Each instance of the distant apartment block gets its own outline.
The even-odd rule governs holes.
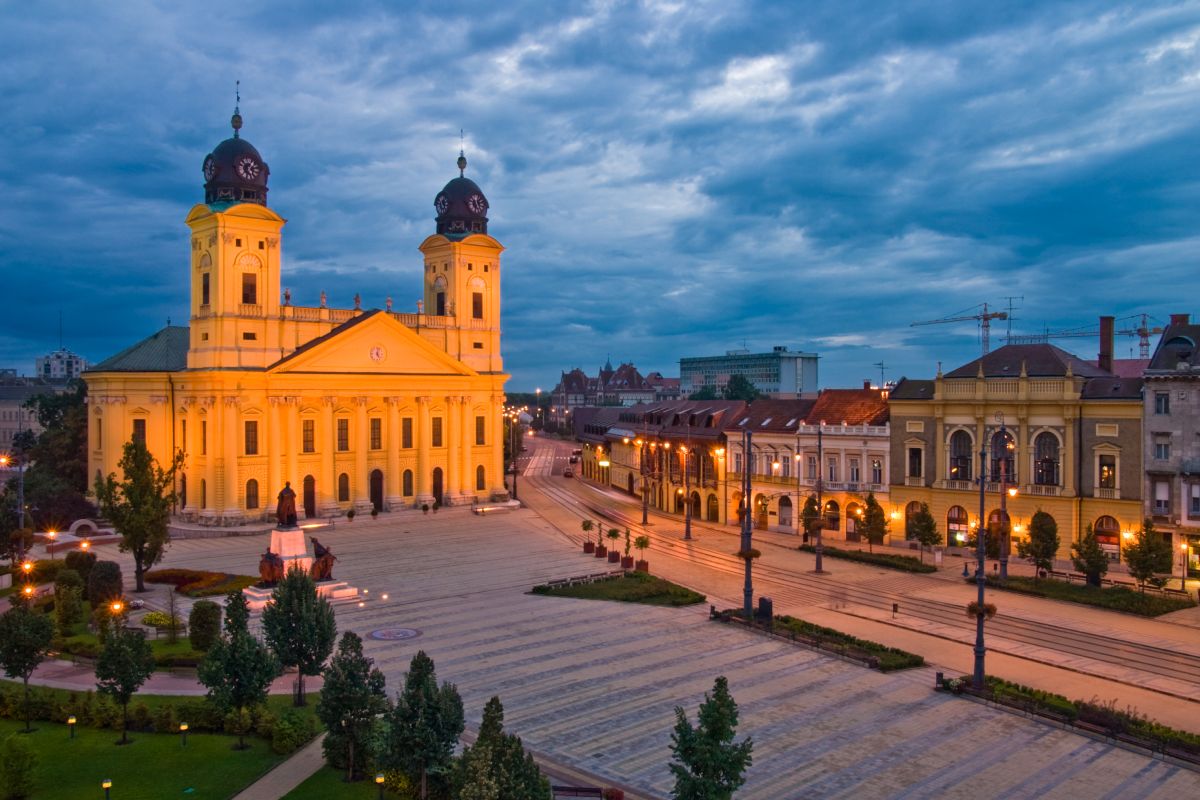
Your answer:
[[[44,381],[63,382],[79,378],[82,372],[88,368],[88,362],[82,357],[64,348],[61,348],[42,357],[36,359],[36,377]]]
[[[789,351],[786,346],[775,346],[770,353],[752,353],[748,350],[732,350],[721,356],[686,357],[680,360],[680,373],[681,393],[686,396],[708,386],[719,392],[733,375],[743,375],[761,392],[778,399],[814,397],[818,390],[818,354]]]

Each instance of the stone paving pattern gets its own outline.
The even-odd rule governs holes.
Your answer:
[[[1059,797],[1161,798],[1200,796],[1200,774],[958,698],[933,693],[933,669],[886,675],[708,620],[706,607],[672,609],[526,595],[530,586],[548,579],[598,571],[601,563],[579,552],[542,518],[527,510],[476,518],[463,510],[449,509],[436,514],[403,513],[345,524],[319,534],[339,558],[334,574],[369,590],[366,606],[338,606],[338,627],[362,633],[391,625],[421,629],[421,637],[401,642],[366,641],[367,650],[387,676],[389,692],[396,692],[412,654],[424,648],[436,661],[439,678],[458,684],[470,723],[477,724],[487,698],[498,693],[506,708],[506,726],[542,754],[605,777],[651,798],[670,795],[669,739],[677,704],[692,716],[717,674],[726,674],[741,711],[740,733],[755,738],[755,760],[738,800],[822,797],[986,798]],[[164,565],[251,573],[264,543],[258,537],[174,542]],[[131,573],[128,559],[110,549],[101,556],[121,560]]]

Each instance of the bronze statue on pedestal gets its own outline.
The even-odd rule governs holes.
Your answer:
[[[276,515],[278,529],[297,528],[296,493],[290,487],[290,482],[285,482],[285,487],[278,495],[278,502]]]
[[[284,576],[284,560],[277,554],[268,549],[262,556],[260,560],[259,569],[261,579],[263,584],[270,586],[277,584]]]
[[[316,581],[332,580],[332,566],[336,558],[329,549],[321,544],[316,537],[310,537],[314,550],[314,559],[310,572],[312,578]]]

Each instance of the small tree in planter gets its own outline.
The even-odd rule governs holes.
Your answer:
[[[597,533],[597,539],[595,551],[595,557],[600,558],[605,558],[607,555],[607,549],[603,544],[603,540],[605,533],[604,529],[601,523],[597,521],[595,529]]]
[[[348,521],[352,522],[356,515],[355,509],[352,506],[348,511],[346,515]]]
[[[593,521],[585,518],[581,523],[581,528],[585,535],[585,540],[583,543],[583,553],[588,554],[593,553],[595,549],[595,544],[590,539],[590,535],[595,526]]]
[[[422,503],[421,508],[422,512],[427,515],[429,511],[429,505],[426,503]]]
[[[610,541],[611,545],[609,549],[608,557],[609,563],[618,563],[620,560],[620,554],[617,548],[617,543],[621,536],[620,530],[616,528],[610,528],[607,532],[607,537]]]
[[[631,532],[629,528],[626,528],[624,534],[624,555],[620,562],[623,569],[631,569],[634,565],[634,560],[630,554],[632,544],[631,539]]]
[[[634,545],[639,551],[641,558],[635,563],[635,570],[648,573],[649,569],[648,561],[645,560],[645,551],[650,545],[650,541],[649,537],[645,535],[641,535],[634,540]]]

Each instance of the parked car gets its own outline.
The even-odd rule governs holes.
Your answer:
[[[562,475],[565,478],[573,478],[574,474],[573,470],[568,467],[563,470]]]
[[[579,458],[578,456],[573,455],[569,457],[569,462],[570,464],[574,464],[578,462]]]

